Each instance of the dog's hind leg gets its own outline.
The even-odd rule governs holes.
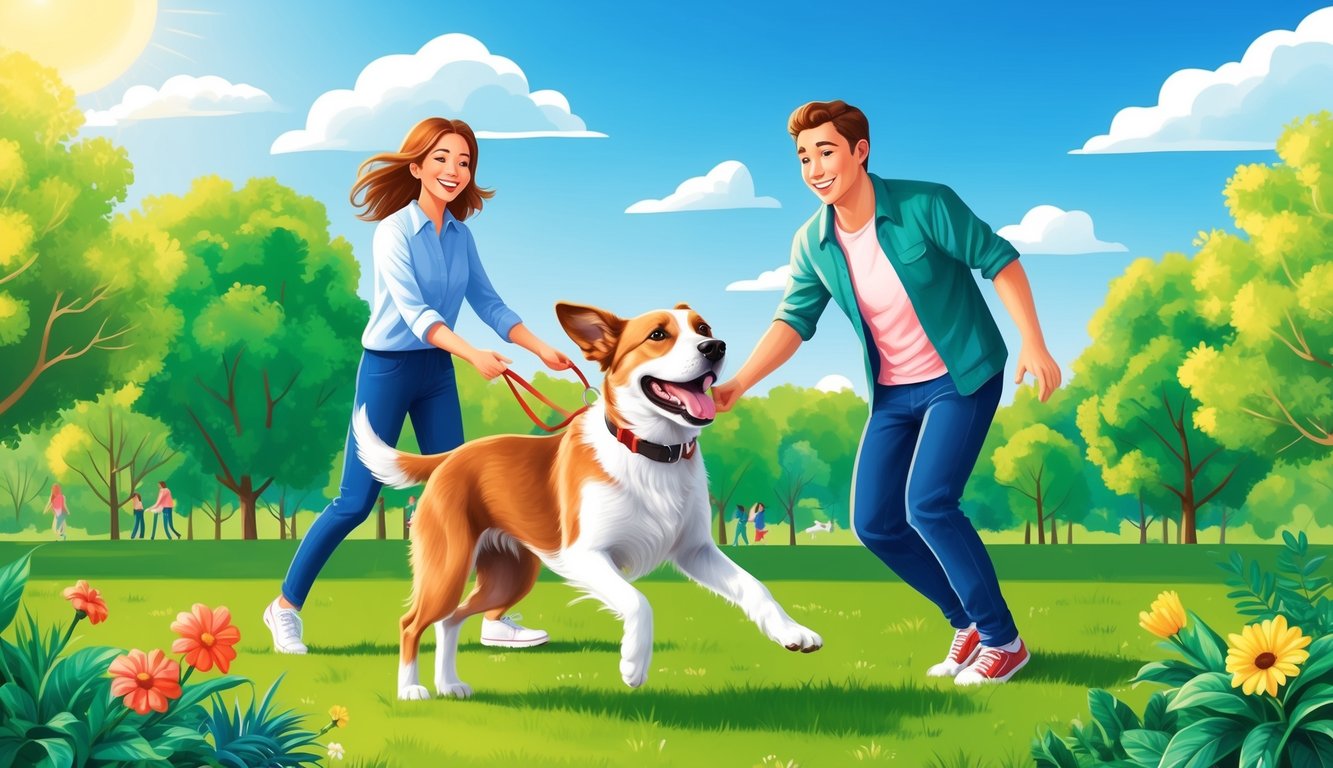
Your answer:
[[[471,695],[471,688],[458,677],[456,663],[460,627],[466,619],[478,613],[508,610],[532,589],[540,568],[540,560],[530,552],[517,546],[512,540],[506,541],[484,534],[475,557],[476,582],[473,589],[463,603],[448,617],[436,623],[436,688],[439,695],[466,698]]]
[[[427,690],[419,684],[418,659],[420,639],[427,627],[453,613],[458,606],[471,569],[476,537],[464,515],[463,503],[448,499],[447,492],[438,500],[442,505],[438,514],[421,514],[415,523],[412,556],[414,583],[409,611],[400,619],[400,647],[399,698],[407,700],[430,698]]]

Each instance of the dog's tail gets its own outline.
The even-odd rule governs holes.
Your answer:
[[[406,488],[424,483],[436,467],[445,460],[448,454],[420,455],[403,452],[388,445],[374,432],[363,404],[354,414],[352,428],[357,448],[357,456],[377,480],[393,488]]]

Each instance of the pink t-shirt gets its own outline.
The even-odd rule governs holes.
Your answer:
[[[154,505],[160,508],[166,508],[173,507],[173,500],[168,488],[161,488],[157,499]]]
[[[947,368],[925,333],[900,278],[881,248],[872,218],[857,232],[848,232],[836,226],[836,236],[845,254],[857,301],[863,318],[870,329],[880,358],[878,383],[882,385],[899,385],[927,381],[948,374]]]

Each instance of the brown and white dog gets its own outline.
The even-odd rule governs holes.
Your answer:
[[[378,480],[398,488],[426,482],[412,526],[413,587],[409,611],[401,618],[399,699],[429,698],[418,677],[419,642],[428,624],[436,624],[436,688],[439,695],[465,698],[473,692],[456,674],[459,627],[468,616],[513,606],[532,589],[542,563],[623,619],[620,671],[626,685],[639,687],[647,678],[652,652],[652,611],[645,597],[630,583],[669,559],[687,576],[740,607],[768,638],[793,651],[811,652],[823,645],[819,635],[792,620],[761,583],[726,557],[711,540],[708,484],[695,438],[717,413],[708,391],[721,369],[726,348],[697,313],[684,304],[626,319],[593,307],[560,303],[556,314],[571,339],[605,372],[604,397],[574,420],[564,433],[550,436],[496,436],[474,440],[446,454],[419,456],[396,451],[375,436],[363,411],[353,421],[360,457]],[[465,601],[462,593],[474,567],[477,582]]]

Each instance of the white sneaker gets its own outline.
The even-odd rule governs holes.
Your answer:
[[[287,654],[305,654],[309,651],[302,641],[302,621],[297,610],[282,607],[276,599],[266,607],[263,616],[264,623],[271,631],[275,652]]]
[[[486,646],[514,648],[525,648],[537,646],[547,643],[549,639],[548,633],[542,630],[530,629],[522,626],[515,621],[522,618],[521,614],[504,615],[500,620],[495,621],[482,617],[481,643]]]

